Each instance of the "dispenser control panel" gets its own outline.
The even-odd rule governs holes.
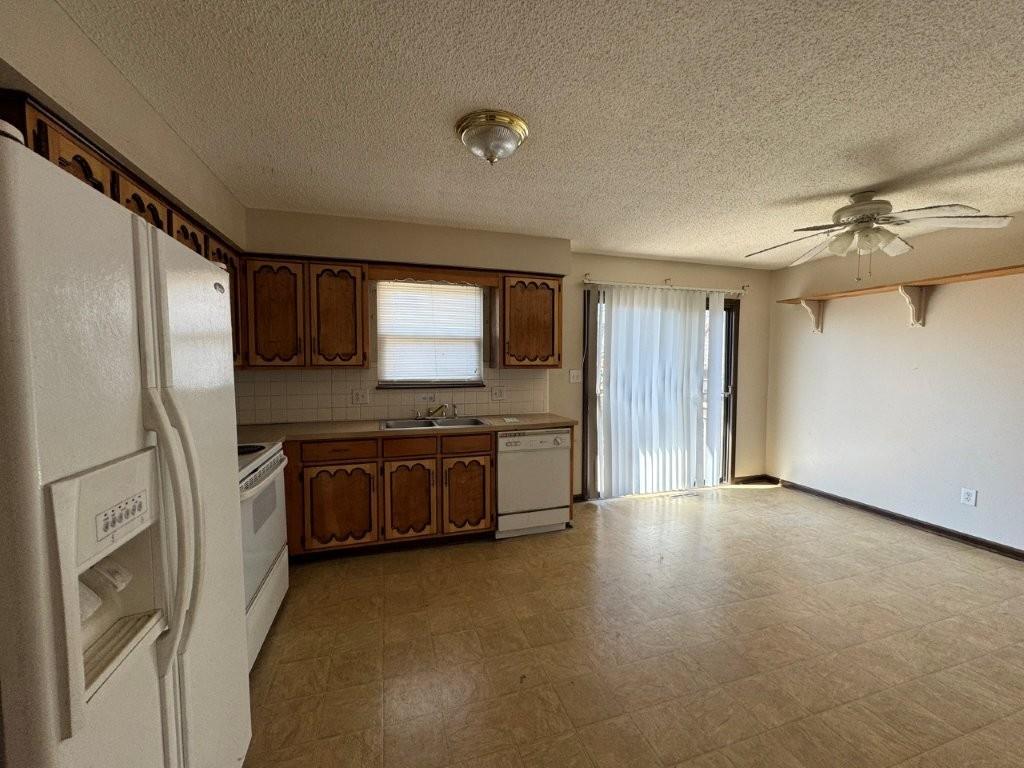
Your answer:
[[[115,504],[95,516],[96,541],[101,542],[108,539],[112,542],[122,536],[127,530],[135,526],[144,524],[148,519],[147,494],[145,490],[141,490]]]
[[[148,447],[117,460],[52,483],[49,487],[50,500],[60,536],[67,536],[68,562],[74,562],[81,572],[113,552],[151,525],[160,516],[159,471],[156,448]]]

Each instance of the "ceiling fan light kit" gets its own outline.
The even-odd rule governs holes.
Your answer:
[[[817,239],[816,244],[793,261],[789,266],[796,266],[826,256],[843,256],[854,254],[858,256],[858,280],[860,280],[860,257],[868,257],[868,275],[870,275],[870,256],[876,252],[881,252],[893,257],[912,251],[912,247],[900,234],[917,235],[948,228],[995,228],[1008,226],[1013,217],[983,215],[975,208],[961,204],[939,205],[893,212],[893,206],[888,200],[878,199],[875,191],[865,191],[852,194],[849,203],[835,211],[832,216],[832,223],[799,228],[793,231],[811,233],[798,238],[748,254],[746,259],[800,241]]]
[[[478,110],[463,116],[456,124],[456,131],[462,142],[472,154],[486,161],[493,166],[498,160],[506,159],[516,152],[528,135],[528,126],[522,118],[510,112],[499,110]]]

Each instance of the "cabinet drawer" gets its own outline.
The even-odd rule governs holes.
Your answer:
[[[487,453],[491,451],[492,437],[491,433],[479,434],[455,435],[441,438],[442,447],[441,452],[446,455],[476,453]]]
[[[437,453],[437,437],[410,437],[408,438],[383,439],[383,456],[388,457],[432,455]]]
[[[335,441],[303,443],[301,453],[303,462],[332,462],[373,458],[377,457],[377,444],[375,440],[351,440],[347,441]]]

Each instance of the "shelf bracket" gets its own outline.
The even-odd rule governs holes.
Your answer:
[[[806,310],[812,321],[812,332],[820,335],[823,331],[823,323],[824,301],[820,300],[811,300],[805,299],[800,301],[800,306]]]
[[[925,311],[927,300],[928,288],[924,286],[899,285],[898,290],[905,300],[910,310],[910,321],[909,325],[912,327],[923,327],[925,324]]]

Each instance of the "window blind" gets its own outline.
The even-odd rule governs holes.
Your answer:
[[[427,384],[442,382],[469,384],[482,382],[483,332],[483,289],[479,287],[436,283],[382,281],[377,284],[378,377],[381,384]]]

